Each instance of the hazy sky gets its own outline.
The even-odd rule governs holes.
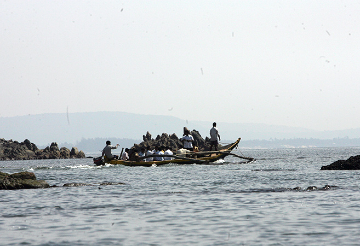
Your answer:
[[[360,5],[360,1],[223,1],[72,1],[0,0],[0,84],[0,117],[48,113],[119,111],[143,114],[170,115],[191,121],[196,120],[248,123],[261,123],[302,127],[318,130],[332,130],[360,127]]]

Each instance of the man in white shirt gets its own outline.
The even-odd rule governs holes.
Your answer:
[[[218,130],[216,126],[216,121],[215,123],[214,121],[213,126],[210,130],[210,151],[211,151],[213,146],[215,147],[215,151],[217,151],[218,145],[218,140],[217,140],[218,138],[220,142],[220,136],[218,132]]]
[[[151,149],[149,145],[147,148],[146,154],[145,155],[147,156],[155,154],[154,153]],[[153,157],[149,157],[145,159],[146,162],[153,161]]]
[[[141,150],[139,154],[139,157],[144,157],[145,155],[145,148],[141,148]],[[144,161],[144,159],[141,160]]]
[[[160,147],[155,147],[155,153],[153,154],[158,155],[164,155],[164,153],[162,152]],[[158,156],[160,157],[154,157],[153,160],[156,161],[163,161],[164,159],[165,158]]]
[[[193,147],[192,143],[194,140],[193,136],[191,135],[189,130],[186,129],[185,133],[184,131],[184,136],[180,139],[183,143],[184,149],[189,149],[187,150],[193,151]]]
[[[130,149],[126,148],[122,155],[121,159],[124,160],[129,160],[129,155],[128,154],[129,150]]]
[[[103,150],[102,153],[102,157],[109,159],[107,160],[117,159],[118,156],[114,155],[112,155],[111,150],[114,149],[118,149],[116,148],[120,145],[118,143],[116,146],[112,146],[110,141],[108,141],[110,140],[106,141],[106,145]]]
[[[173,153],[171,147],[167,148],[167,149],[164,153],[164,155],[173,155]],[[164,157],[164,160],[172,160],[175,158],[171,157]]]

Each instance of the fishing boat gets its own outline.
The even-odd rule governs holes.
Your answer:
[[[169,160],[155,161],[156,160],[149,161],[145,161],[146,158],[153,157],[157,157],[160,155],[152,155],[140,158],[139,161],[119,160],[120,159],[107,160],[100,157],[94,159],[94,164],[98,166],[108,164],[116,165],[135,166],[147,166],[145,167],[153,166],[157,166],[164,165],[172,163],[177,164],[208,164],[213,163],[230,155],[238,157],[246,160],[246,162],[250,162],[254,161],[254,158],[241,156],[231,153],[231,151],[237,147],[241,139],[242,138],[238,138],[234,143],[227,145],[223,147],[218,151],[203,151],[195,152],[191,151],[184,154],[165,155],[161,155],[161,157],[168,157],[173,158]]]

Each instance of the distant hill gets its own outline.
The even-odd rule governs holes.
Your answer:
[[[90,113],[71,113],[45,114],[11,117],[0,117],[0,138],[11,139],[21,141],[27,138],[32,142],[40,145],[44,145],[56,141],[59,143],[65,142],[70,143],[74,143],[84,138],[118,138],[141,139],[144,134],[148,131],[155,136],[164,132],[171,133],[182,134],[182,130],[184,126],[197,129],[197,124],[188,123],[184,120],[169,116],[142,115],[120,112],[92,112]]]
[[[0,138],[10,139],[21,141],[28,139],[32,142],[38,145],[47,145],[53,142],[74,144],[79,142],[83,139],[104,138],[130,139],[141,140],[148,130],[155,137],[159,134],[165,133],[181,135],[184,125],[192,130],[197,129],[203,137],[209,136],[209,130],[212,126],[212,122],[200,121],[188,121],[171,116],[151,115],[144,115],[121,112],[88,112],[86,113],[61,113],[32,115],[12,117],[0,117]],[[240,137],[245,141],[252,140],[286,139],[299,138],[309,138],[328,139],[349,137],[350,138],[358,138],[360,135],[360,128],[354,129],[334,131],[317,131],[301,128],[261,124],[239,123],[229,123],[218,121],[218,127],[222,140],[232,141]]]

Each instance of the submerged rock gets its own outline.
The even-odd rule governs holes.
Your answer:
[[[321,167],[321,170],[360,170],[360,155],[356,155],[358,156],[352,156],[346,160],[339,160],[329,165]]]
[[[315,186],[310,186],[305,190],[310,191],[318,190],[319,189]]]
[[[62,186],[64,187],[73,187],[90,186],[97,186],[93,184],[83,183],[67,183]],[[125,183],[119,182],[106,182],[108,181],[100,183],[100,186],[115,185],[125,185]]]
[[[339,188],[337,186],[325,185],[324,187],[320,187],[320,188],[316,186],[310,186],[303,190],[300,186],[299,188],[299,186],[288,190],[299,191],[323,191],[333,189]]]
[[[100,184],[100,186],[115,185],[125,185],[125,183],[121,182],[104,182]]]
[[[93,186],[95,185],[84,183],[67,183],[62,186],[64,187],[73,187],[88,186]]]
[[[25,189],[46,188],[50,187],[48,183],[46,181],[42,180],[37,180],[35,174],[31,172],[23,172],[11,174],[0,172],[0,190],[4,190]]]
[[[51,188],[60,187],[56,185],[50,186],[46,181],[42,180],[37,180],[35,174],[31,172],[23,172],[11,174],[0,172],[0,190],[5,190],[26,189],[47,188]],[[65,183],[62,187],[72,187],[93,186],[99,186],[116,185],[126,185],[122,182],[111,182],[105,181],[99,184],[77,183]]]

